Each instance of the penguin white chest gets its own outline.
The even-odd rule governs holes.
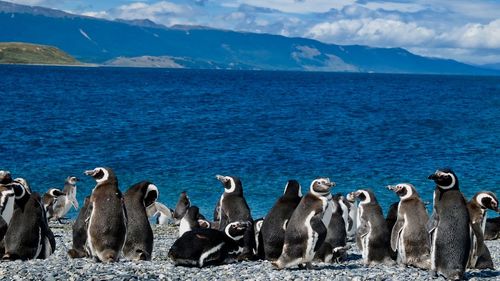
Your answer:
[[[183,235],[186,232],[191,231],[191,227],[190,227],[189,223],[185,217],[181,220],[179,227],[179,237]]]
[[[315,214],[314,210],[313,212],[312,210],[306,218],[305,223],[304,223],[307,230],[307,237],[305,253],[304,258],[307,261],[311,261],[314,257],[314,248],[317,242],[319,236],[318,233],[313,230],[311,224],[311,219]]]
[[[14,202],[15,200],[13,196],[9,196],[7,199],[7,202],[5,203],[5,207],[1,215],[5,222],[8,224],[10,223],[13,214],[14,208]]]

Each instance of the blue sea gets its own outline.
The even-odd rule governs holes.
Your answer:
[[[500,77],[290,72],[74,67],[18,66],[0,66],[0,121],[0,169],[12,171],[13,176],[26,178],[34,190],[42,193],[53,187],[62,188],[66,177],[74,174],[82,179],[78,186],[80,204],[96,183],[82,174],[84,170],[105,166],[113,168],[119,178],[120,190],[125,191],[131,184],[148,179],[160,188],[160,201],[173,208],[181,191],[186,190],[193,203],[209,218],[223,189],[214,175],[235,175],[242,179],[245,196],[255,217],[264,216],[281,194],[288,179],[298,179],[305,194],[314,178],[324,175],[337,183],[334,192],[346,193],[361,188],[372,188],[384,210],[398,198],[385,189],[385,185],[406,182],[413,183],[425,201],[432,202],[433,183],[426,178],[439,167],[451,167],[458,174],[462,191],[469,199],[479,190],[490,190],[500,195]]]

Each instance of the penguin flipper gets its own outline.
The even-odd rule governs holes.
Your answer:
[[[395,251],[397,250],[398,246],[399,239],[401,239],[400,234],[401,236],[402,229],[403,231],[404,222],[403,220],[397,219],[397,220],[394,226],[393,227],[391,234],[391,239],[390,241],[392,250]]]
[[[437,213],[434,211],[431,217],[430,217],[426,227],[427,227],[427,229],[428,233],[432,235],[432,234],[437,227],[439,220]]]
[[[358,249],[362,249],[363,248],[362,246],[361,239],[367,235],[369,234],[369,228],[367,224],[365,223],[358,225],[358,227],[356,233],[357,233],[356,237],[356,241]]]
[[[78,210],[79,206],[79,204],[76,198],[72,197],[70,201],[72,202],[71,203],[76,210]]]
[[[319,213],[312,217],[310,222],[312,230],[316,233],[318,234],[318,239],[314,247],[314,252],[318,251],[321,246],[326,238],[327,230],[322,220],[323,214]]]

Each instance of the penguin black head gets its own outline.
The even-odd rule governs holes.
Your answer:
[[[32,192],[31,188],[30,186],[26,179],[22,178],[16,178],[12,181],[18,183],[23,186],[23,187],[30,195]]]
[[[288,180],[284,190],[284,196],[287,197],[293,198],[298,197],[302,197],[301,188],[301,187],[298,181],[296,180]]]
[[[155,185],[149,182],[147,182],[146,188],[144,196],[144,206],[147,207],[155,203],[159,196],[159,194],[158,187]]]
[[[251,226],[251,223],[248,221],[238,221],[228,224],[225,228],[225,234],[230,238],[235,241],[241,240],[244,236],[244,235],[247,230],[247,228]]]
[[[317,196],[326,196],[330,194],[330,192],[331,188],[335,186],[335,182],[331,182],[329,178],[318,178],[314,180],[313,180],[310,186],[310,193],[311,193]]]
[[[92,170],[88,170],[84,172],[85,175],[93,177],[96,181],[98,186],[99,185],[106,182],[117,182],[117,179],[112,169],[111,168],[103,167],[98,167]]]
[[[459,184],[458,179],[456,175],[451,169],[447,168],[445,169],[439,170],[439,169],[433,174],[432,174],[427,178],[434,181],[440,189],[447,190],[454,189],[458,189]]]
[[[31,191],[25,186],[21,183],[14,181],[6,186],[10,188],[14,191],[15,201],[19,204],[24,205],[24,203],[28,200],[31,195]]]
[[[416,194],[416,190],[415,190],[414,186],[408,183],[401,183],[394,186],[392,185],[387,186],[388,189],[393,191],[400,197],[401,201],[403,201],[410,198],[411,197]]]
[[[12,174],[8,171],[0,170],[0,184],[7,184],[12,182],[13,181],[11,175]]]
[[[239,194],[243,193],[241,180],[237,177],[233,176],[228,176],[216,175],[216,179],[220,181],[223,185],[225,190],[225,193],[230,193]]]
[[[186,191],[182,191],[179,196],[178,202],[176,207],[177,209],[177,206],[185,206],[186,209],[190,207],[191,205],[190,200],[188,196]]]
[[[55,198],[63,195],[67,195],[65,193],[60,190],[56,188],[51,188],[53,189],[49,189],[49,190],[50,191],[46,192]]]
[[[479,192],[474,196],[473,200],[477,202],[481,207],[483,209],[490,209],[497,212],[499,211],[498,206],[498,200],[496,196],[493,192],[485,191],[481,191],[483,192]]]
[[[76,185],[76,183],[80,180],[76,177],[72,176],[69,176],[65,179],[67,180],[65,181],[67,184]]]
[[[185,217],[191,221],[197,221],[199,216],[199,208],[196,206],[192,206],[188,208],[186,213],[185,216]]]
[[[374,194],[371,190],[363,189],[361,189],[354,192],[349,193],[348,198],[355,198],[359,200],[360,202],[359,204],[361,205],[373,203],[377,203],[377,200]]]

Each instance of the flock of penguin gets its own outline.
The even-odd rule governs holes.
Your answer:
[[[216,175],[225,189],[215,207],[213,221],[208,221],[190,201],[186,192],[182,192],[174,211],[158,202],[158,188],[151,182],[143,181],[131,186],[123,195],[118,187],[118,179],[111,168],[98,167],[84,173],[96,180],[96,185],[84,203],[73,226],[73,242],[68,254],[71,258],[89,258],[104,262],[116,261],[121,257],[132,260],[151,260],[153,249],[153,232],[148,218],[155,216],[161,225],[173,220],[179,227],[179,236],[170,249],[168,255],[175,265],[200,267],[253,259],[267,259],[278,269],[294,267],[311,268],[313,262],[338,263],[347,258],[348,240],[355,240],[364,264],[369,265],[397,263],[430,270],[449,279],[462,279],[466,268],[494,269],[493,261],[484,240],[500,238],[498,217],[486,224],[486,210],[490,209],[498,212],[498,200],[493,192],[480,191],[468,202],[460,191],[458,178],[451,169],[438,170],[428,177],[435,182],[433,213],[429,219],[424,203],[414,186],[408,182],[386,187],[399,196],[400,201],[391,206],[386,219],[372,190],[362,189],[344,195],[331,193],[335,183],[326,178],[318,178],[312,181],[308,193],[302,196],[300,184],[295,180],[288,180],[283,194],[264,218],[253,220],[238,177]],[[0,253],[5,260],[45,259],[55,251],[56,243],[47,220],[62,220],[71,207],[80,208],[76,199],[76,177],[67,177],[63,191],[52,187],[42,196],[32,192],[26,180],[12,177],[9,171],[0,171]]]

